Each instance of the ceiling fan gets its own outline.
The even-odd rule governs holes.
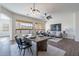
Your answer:
[[[48,13],[44,13],[46,19],[48,20],[52,19],[52,16],[47,14]]]

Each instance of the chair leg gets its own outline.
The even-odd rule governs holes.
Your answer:
[[[25,50],[24,48],[23,57],[25,54]]]
[[[30,46],[30,50],[33,56],[33,53],[31,48]]]
[[[20,54],[21,56],[22,49],[18,46]]]
[[[22,49],[20,49],[20,54],[21,56]]]
[[[28,51],[29,53],[29,49],[27,49]]]

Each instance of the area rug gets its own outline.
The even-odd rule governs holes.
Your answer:
[[[48,44],[47,52],[39,52],[39,54],[37,55],[42,56],[64,56],[65,52],[65,51],[59,48],[49,45]]]
[[[63,39],[61,38],[51,38],[53,39],[49,39],[49,41],[52,41],[57,43]]]

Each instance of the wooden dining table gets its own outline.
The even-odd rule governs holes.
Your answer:
[[[35,48],[36,52],[37,57],[38,56],[38,52],[46,52],[47,50],[47,42],[49,38],[50,40],[50,37],[44,36],[36,36],[36,38],[34,39],[30,39],[32,42],[33,43],[35,44],[35,47],[32,48]]]

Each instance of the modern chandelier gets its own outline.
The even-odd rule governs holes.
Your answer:
[[[33,7],[31,7],[31,10],[33,14],[40,14],[40,10],[37,9],[35,5],[35,3],[33,3]]]
[[[46,20],[52,19],[52,16],[47,13],[43,13],[43,15],[40,10],[36,8],[36,4],[34,3],[33,3],[33,7],[30,8],[32,12],[33,15],[41,15],[46,19],[48,19]]]

